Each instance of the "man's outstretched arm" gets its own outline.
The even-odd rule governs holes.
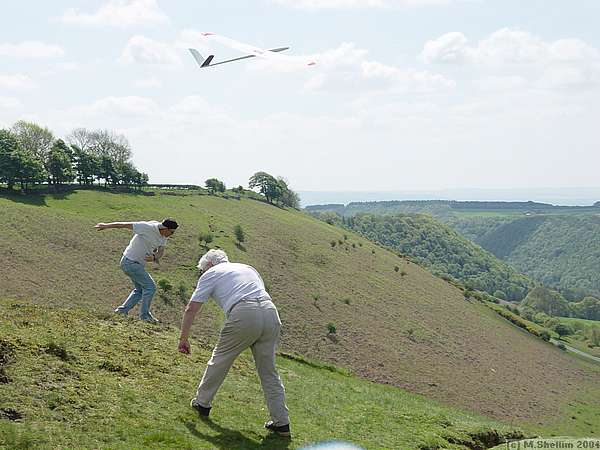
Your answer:
[[[178,348],[178,352],[189,354],[190,352],[189,335],[190,329],[195,317],[198,312],[202,307],[203,303],[199,302],[191,301],[187,305],[183,317],[181,327],[181,331]]]
[[[113,222],[111,223],[98,223],[93,227],[95,228],[99,231],[106,229],[113,228],[120,228],[133,229],[133,226],[134,222]]]

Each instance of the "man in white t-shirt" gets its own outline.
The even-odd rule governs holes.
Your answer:
[[[275,365],[275,354],[279,341],[281,324],[277,310],[265,288],[264,283],[257,271],[249,265],[229,262],[226,253],[221,250],[210,250],[200,260],[198,266],[203,272],[184,313],[178,350],[186,354],[190,354],[189,332],[195,316],[203,304],[212,297],[223,310],[226,316],[226,320],[198,388],[196,396],[191,401],[191,406],[198,411],[201,417],[208,417],[214,397],[237,356],[247,348],[251,348],[271,418],[265,425],[267,429],[285,437],[290,436],[290,430],[288,410],[285,401],[285,391]]]
[[[145,262],[158,262],[163,254],[167,239],[179,227],[175,220],[168,218],[160,222],[156,221],[142,222],[126,222],[98,223],[95,227],[98,231],[111,228],[124,228],[133,230],[134,235],[129,244],[123,253],[120,264],[121,269],[128,275],[134,284],[134,288],[122,305],[115,309],[116,313],[126,315],[137,303],[141,301],[139,316],[141,320],[155,323],[159,321],[150,313],[150,307],[156,288],[156,284],[145,268]]]

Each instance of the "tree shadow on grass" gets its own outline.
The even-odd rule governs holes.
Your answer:
[[[203,433],[197,429],[197,423],[190,421],[186,422],[185,425],[193,436],[207,442],[209,442],[216,448],[225,450],[236,449],[271,449],[275,450],[284,449],[288,449],[291,444],[291,439],[279,436],[275,434],[270,434],[262,438],[262,441],[258,442],[247,437],[239,431],[224,427],[209,419],[202,420],[202,422],[219,434],[215,436],[208,435]]]
[[[73,192],[73,190],[67,190],[55,192],[29,191],[31,192],[10,191],[6,189],[0,189],[0,196],[14,202],[34,206],[48,206],[46,200],[49,197],[56,200],[66,200]]]
[[[5,198],[16,203],[20,203],[35,206],[48,206],[46,202],[46,196],[38,194],[26,194],[18,192],[11,192],[5,189],[0,189],[0,197]]]

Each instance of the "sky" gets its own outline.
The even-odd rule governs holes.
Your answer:
[[[98,0],[45,2],[22,0],[4,7],[0,43],[0,128],[7,128],[22,118],[48,127],[61,139],[76,127],[111,129],[126,136],[131,143],[137,168],[149,174],[151,183],[201,183],[215,176],[230,186],[247,185],[249,177],[258,170],[285,177],[293,189],[300,191],[397,191],[486,189],[599,188],[600,72],[600,2],[593,0],[204,0]],[[186,48],[191,47],[214,54],[215,60],[242,55],[201,37],[206,30],[263,48],[291,46],[287,54],[301,60],[315,60],[317,65],[288,67],[255,59],[200,70]]]

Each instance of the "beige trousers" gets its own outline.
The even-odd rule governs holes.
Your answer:
[[[279,341],[281,324],[277,310],[275,306],[270,299],[254,299],[243,301],[235,305],[230,312],[222,329],[217,343],[198,387],[196,398],[196,402],[204,407],[211,407],[212,401],[235,359],[241,352],[250,347],[255,361],[257,370],[270,414],[272,419],[277,426],[289,424],[288,409],[285,402],[285,390],[276,368],[275,361],[275,354]]]

